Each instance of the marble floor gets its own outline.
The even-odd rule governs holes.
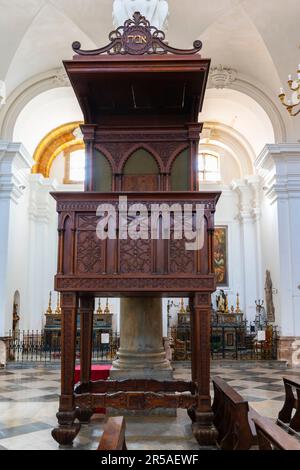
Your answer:
[[[58,446],[51,437],[51,430],[56,424],[60,378],[60,371],[57,365],[31,365],[21,367],[11,367],[0,371],[0,450],[57,450]],[[279,368],[260,365],[223,364],[217,363],[212,366],[212,375],[222,377],[240,393],[261,414],[275,419],[284,401],[284,390],[282,382],[282,375],[296,375],[300,378],[300,370],[283,370]],[[127,438],[128,450],[199,450],[198,445],[192,434],[190,421],[184,410],[179,410],[177,417],[126,417],[127,429]],[[73,446],[73,450],[92,450],[98,447],[106,417],[102,415],[95,415],[90,426],[83,426]],[[188,369],[180,365],[175,368],[175,378],[190,379]]]

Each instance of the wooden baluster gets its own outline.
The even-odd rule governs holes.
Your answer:
[[[74,424],[76,417],[76,411],[74,403],[74,397],[73,393],[74,387],[75,357],[76,346],[77,324],[78,296],[74,293],[64,293],[61,297],[62,318],[61,355],[61,391],[59,411],[57,415],[59,426],[52,431],[53,438],[61,445],[72,445],[73,442],[80,430],[80,424]]]
[[[80,341],[80,345],[81,383],[85,392],[90,392],[91,370],[93,339],[93,318],[95,306],[94,296],[80,296],[80,318],[81,322]],[[81,424],[88,424],[93,413],[93,409],[87,408],[78,409],[77,416]]]
[[[193,310],[194,314],[193,327],[194,330],[193,335],[194,340],[193,347],[194,351],[193,356],[193,360],[197,364],[194,365],[197,376],[198,392],[198,404],[195,413],[195,421],[193,424],[193,431],[196,438],[200,445],[214,445],[217,437],[217,431],[213,424],[213,420],[214,416],[212,412],[210,390],[210,328],[211,316],[210,293],[196,294],[194,298],[194,303]]]

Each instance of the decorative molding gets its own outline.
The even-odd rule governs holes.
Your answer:
[[[28,180],[30,185],[30,195],[28,212],[30,220],[41,223],[48,224],[53,218],[53,211],[56,205],[50,195],[50,192],[57,190],[57,185],[54,180],[46,179],[41,175],[37,174],[36,176],[32,174],[28,176]]]
[[[270,200],[271,204],[275,203],[278,199],[283,200],[294,198],[300,199],[300,143],[285,143],[283,144],[266,145],[262,152],[255,161],[255,166],[259,175],[261,176],[264,182],[265,195]]]
[[[0,141],[0,199],[12,200],[16,204],[22,196],[27,186],[27,182],[28,170],[31,168],[32,160],[22,144],[18,144],[5,141]]]
[[[20,113],[29,102],[37,96],[44,92],[54,88],[68,86],[64,80],[60,79],[62,69],[55,68],[43,73],[39,74],[24,82],[13,91],[6,99],[6,105],[0,109],[0,135],[2,139],[13,140],[13,135],[15,124]]]
[[[181,292],[214,292],[215,288],[215,281],[214,276],[203,277],[203,275],[195,276],[177,277],[165,276],[161,277],[157,276],[150,276],[146,277],[142,276],[136,277],[131,276],[126,279],[123,275],[111,277],[107,275],[103,277],[99,276],[95,277],[79,277],[57,276],[55,284],[58,291],[64,291],[69,292],[74,291],[91,292],[95,291],[99,292],[134,292],[139,291],[144,292],[148,289],[152,292],[168,292],[172,293]]]
[[[260,194],[261,182],[260,178],[256,175],[252,175],[244,178],[245,179],[237,180],[233,181],[232,186],[232,190],[237,193],[239,200],[239,212],[236,218],[241,223],[253,223],[258,221],[260,217]]]
[[[219,142],[225,146],[227,151],[231,154],[239,167],[242,177],[253,172],[253,163],[256,157],[255,153],[251,145],[243,135],[235,129],[225,124],[217,122],[206,122],[204,125],[204,130],[210,131],[209,139],[213,142],[206,143],[202,141],[203,134],[201,134],[200,147],[210,146],[212,144],[217,147]]]
[[[71,85],[69,78],[64,68],[60,68],[58,69],[57,70],[55,77],[54,75],[53,82],[54,84],[59,87],[70,87]]]
[[[169,6],[167,0],[114,0],[113,9],[113,23],[116,28],[124,24],[125,21],[129,18],[131,18],[135,11],[140,11],[149,21],[152,25],[159,29],[164,30],[167,28],[167,22],[169,15]]]
[[[6,87],[5,82],[0,80],[0,107],[6,103]]]
[[[261,83],[240,73],[239,72],[235,80],[226,87],[226,88],[238,91],[250,97],[260,105],[267,114],[272,124],[275,137],[275,142],[286,142],[287,138],[287,131],[290,123],[288,115],[282,107],[278,105],[278,99],[277,95],[273,94]],[[213,88],[213,87],[209,80],[208,88]]]
[[[35,174],[38,173],[42,174],[45,178],[49,177],[52,164],[55,159],[64,150],[73,151],[84,148],[84,142],[73,135],[75,130],[77,130],[81,123],[82,122],[74,122],[68,123],[54,129],[43,138],[35,150],[33,158],[34,158],[35,164],[31,172]]]
[[[229,68],[231,67],[225,67],[221,65],[219,65],[219,66],[211,68],[209,76],[209,81],[210,85],[212,88],[221,89],[228,88],[237,78],[237,71],[234,69]]]

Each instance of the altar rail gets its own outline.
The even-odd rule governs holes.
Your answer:
[[[263,325],[262,330],[265,331],[265,341],[258,341],[257,333],[255,324],[249,324],[242,322],[241,324],[215,325],[211,325],[211,358],[219,360],[225,359],[232,360],[277,360],[277,354],[278,332],[276,326],[269,324]],[[189,326],[180,326],[178,327],[172,327],[170,330],[172,357],[173,361],[189,361],[191,358],[191,330]]]
[[[60,336],[54,336],[49,343],[48,337],[44,331],[22,331],[9,332],[7,343],[7,356],[8,362],[53,362],[61,360],[61,340]],[[94,337],[92,356],[93,361],[100,363],[109,363],[116,358],[116,353],[119,347],[119,336],[115,333],[109,333],[109,343],[101,344],[101,336]],[[76,348],[76,358],[80,360],[80,337],[78,333]]]
[[[263,342],[256,342],[256,332],[251,332],[251,328],[245,326],[223,326],[211,327],[211,353],[212,359],[249,360],[277,360],[277,330],[274,326],[269,341]],[[61,357],[61,345],[60,336],[54,335],[49,344],[49,338],[44,331],[17,331],[13,333],[10,331],[7,336],[7,357],[9,362],[45,362],[60,361]],[[170,334],[171,338],[171,347],[172,361],[177,362],[189,362],[191,359],[191,351],[190,328],[174,328]],[[93,351],[93,361],[100,363],[109,363],[117,358],[117,351],[119,346],[120,338],[118,334],[114,332],[109,334],[110,338],[108,344],[101,344],[101,335],[94,336]],[[76,353],[78,360],[80,357],[80,350],[79,337],[78,335]]]

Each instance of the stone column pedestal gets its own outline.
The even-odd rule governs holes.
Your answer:
[[[111,372],[111,378],[134,379],[148,379],[163,380],[172,379],[172,369],[170,363],[166,358],[166,354],[163,345],[162,322],[162,304],[160,298],[152,298],[139,297],[135,298],[127,298],[121,299],[120,318],[120,348],[118,352],[118,358],[113,364],[113,368]]]
[[[111,380],[138,379],[172,380],[173,376],[173,371],[170,363],[167,359],[163,345],[162,322],[162,303],[160,298],[142,297],[121,299],[120,318],[120,348],[118,352],[118,359],[113,362],[113,367],[110,374]],[[160,414],[175,416],[176,410],[160,410],[131,411],[121,410],[124,415],[145,415]],[[110,410],[110,414],[115,414],[114,410]]]
[[[278,340],[278,360],[287,361],[289,367],[300,367],[300,337],[280,337]]]

